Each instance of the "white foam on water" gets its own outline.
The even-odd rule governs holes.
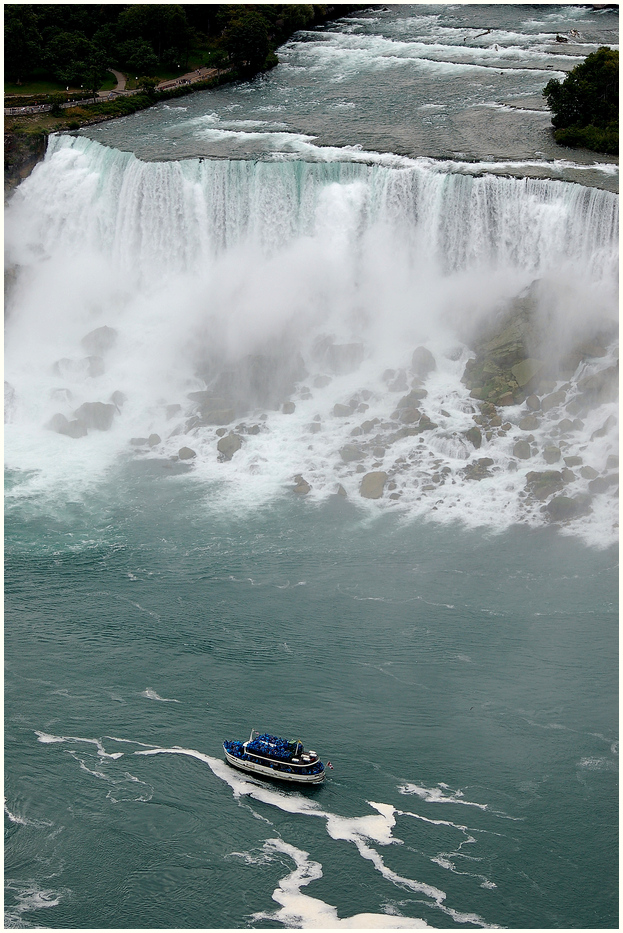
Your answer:
[[[36,828],[49,827],[54,825],[50,820],[30,819],[13,813],[8,807],[5,798],[4,805],[4,811],[5,815],[10,822],[18,825],[27,826],[31,826]]]
[[[20,881],[9,878],[5,879],[5,890],[13,895],[17,903],[7,907],[5,898],[5,926],[33,926],[40,927],[39,923],[31,923],[21,918],[23,914],[54,907],[58,905],[63,897],[68,897],[70,893],[66,890],[60,892],[40,887],[35,881]]]
[[[215,775],[226,782],[232,788],[235,797],[249,796],[254,799],[287,812],[318,817],[326,820],[327,832],[332,839],[353,842],[362,858],[370,862],[384,878],[399,887],[404,887],[430,898],[432,905],[451,916],[458,922],[473,923],[480,926],[487,926],[476,914],[459,912],[445,905],[446,894],[438,888],[400,875],[386,866],[382,858],[373,846],[369,845],[368,840],[380,845],[390,845],[400,841],[393,838],[392,829],[395,824],[395,808],[387,804],[369,802],[370,806],[377,811],[376,815],[348,818],[323,811],[317,803],[292,792],[281,792],[240,776],[225,762],[194,750],[173,747],[168,749],[158,748],[136,751],[136,755],[175,754],[188,755],[206,763]]]
[[[310,929],[337,929],[344,928],[359,929],[380,928],[384,929],[427,928],[428,926],[423,920],[392,915],[376,914],[360,914],[347,918],[339,918],[337,909],[316,898],[301,893],[301,888],[322,877],[322,866],[309,858],[309,854],[279,839],[268,839],[264,845],[264,858],[270,859],[273,853],[279,853],[287,856],[293,860],[296,866],[292,872],[280,881],[279,886],[273,893],[272,897],[280,906],[279,910],[272,912],[260,912],[253,915],[253,921],[271,920],[282,923],[286,927]]]
[[[146,688],[140,695],[146,698],[162,702],[166,702],[179,703],[180,701],[176,699],[172,699],[164,698],[158,695],[154,690],[150,688]]]
[[[406,795],[416,795],[422,799],[429,803],[442,804],[458,804],[475,807],[482,810],[489,810],[488,805],[470,801],[464,799],[462,790],[446,792],[450,790],[447,785],[441,784],[431,788],[413,783],[406,783],[398,787],[400,793]]]

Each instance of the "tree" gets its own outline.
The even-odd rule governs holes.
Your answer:
[[[20,5],[6,4],[4,11],[5,16],[4,33],[4,54],[5,74],[8,79],[21,83],[25,76],[39,63],[41,55],[41,40],[36,15],[32,7],[27,5]]]
[[[618,51],[602,46],[569,72],[562,82],[556,79],[550,80],[542,92],[552,113],[552,123],[555,129],[555,138],[558,143],[574,146],[586,146],[597,151],[618,152],[618,118],[619,100]]]
[[[156,96],[156,88],[159,82],[158,78],[147,76],[142,76],[137,79],[137,83],[139,88],[144,91],[151,100],[154,100]]]
[[[241,73],[252,74],[256,73],[262,69],[270,48],[266,24],[263,17],[255,11],[239,14],[237,18],[231,21],[223,34],[223,45],[230,55],[233,64]]]

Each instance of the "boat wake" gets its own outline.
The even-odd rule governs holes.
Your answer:
[[[38,740],[45,745],[65,745],[84,772],[114,786],[133,781],[137,787],[134,796],[118,796],[108,793],[107,798],[111,804],[146,801],[152,798],[139,791],[145,784],[145,772],[140,778],[128,772],[128,761],[162,755],[190,757],[205,764],[215,777],[229,786],[235,801],[260,805],[259,811],[251,804],[251,814],[273,827],[273,835],[264,841],[260,850],[242,851],[234,847],[226,858],[241,858],[249,865],[262,866],[276,861],[291,860],[295,867],[279,883],[271,896],[280,907],[273,912],[258,912],[251,916],[253,923],[271,920],[285,925],[316,928],[337,927],[420,928],[428,926],[423,919],[404,916],[389,897],[385,906],[389,912],[340,917],[339,909],[301,891],[323,876],[322,864],[297,846],[281,837],[274,838],[274,820],[269,819],[270,809],[323,822],[329,839],[351,844],[361,858],[394,888],[414,894],[426,905],[428,911],[439,912],[458,924],[491,927],[479,915],[447,905],[447,893],[436,885],[421,881],[391,868],[379,849],[392,846],[404,847],[404,842],[394,834],[398,819],[415,817],[442,830],[446,844],[448,829],[460,838],[451,851],[434,852],[429,861],[438,867],[471,878],[481,887],[493,889],[497,886],[483,875],[457,869],[456,860],[465,857],[461,851],[462,845],[475,843],[477,834],[484,832],[450,820],[437,820],[399,809],[390,804],[367,801],[368,812],[360,816],[346,816],[324,809],[319,801],[289,789],[283,790],[237,772],[224,761],[192,748],[151,746],[131,740],[111,737],[96,739],[52,735],[38,731]],[[84,744],[96,746],[96,765],[90,765],[77,749]],[[109,742],[129,746],[129,751],[108,753],[104,748]],[[465,803],[458,793],[444,798],[447,803]],[[413,784],[397,788],[400,793],[412,793]],[[120,766],[122,775],[112,772]],[[486,805],[471,804],[484,809]]]

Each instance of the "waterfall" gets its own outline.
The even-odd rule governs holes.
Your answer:
[[[195,475],[251,485],[262,475],[261,495],[280,494],[295,473],[313,476],[313,495],[333,494],[336,476],[348,494],[359,495],[355,463],[387,472],[389,447],[412,465],[418,482],[393,494],[417,514],[427,511],[426,478],[438,474],[444,459],[456,482],[444,493],[445,513],[472,522],[500,522],[500,502],[512,503],[503,520],[520,520],[525,470],[509,473],[521,412],[509,409],[512,426],[486,439],[501,476],[490,485],[491,507],[456,472],[474,452],[462,439],[478,409],[461,380],[476,334],[537,279],[548,357],[605,333],[610,336],[593,362],[584,355],[576,380],[614,363],[618,248],[618,198],[609,192],[558,181],[460,173],[429,161],[403,160],[395,165],[349,160],[347,151],[325,162],[201,160],[146,162],[82,137],[54,136],[44,161],[16,191],[7,210],[7,258],[16,275],[7,301],[6,376],[9,383],[9,462],[15,469],[62,479],[64,467],[50,468],[67,456],[86,475],[124,455],[177,458],[179,449],[191,449]],[[428,347],[438,366],[425,384],[433,429],[425,436],[396,439],[398,395],[413,385],[410,359],[417,345]],[[614,408],[610,396],[587,415],[571,446],[594,445],[594,470],[603,472],[614,448]],[[364,430],[358,422],[376,418],[376,446],[344,455],[344,444]],[[216,455],[219,432],[248,437],[235,459]],[[94,402],[108,407],[106,435],[84,413]],[[535,443],[546,446],[555,424],[545,417]],[[84,422],[80,438],[62,436],[68,422]],[[218,399],[219,417],[205,417],[206,398]],[[104,327],[114,334],[114,346],[96,347]],[[432,471],[424,469],[423,453],[439,462]],[[335,406],[351,405],[347,415],[335,416]]]

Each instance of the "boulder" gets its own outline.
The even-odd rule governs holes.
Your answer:
[[[605,492],[612,487],[619,485],[619,473],[614,473],[607,476],[600,476],[589,482],[588,486],[589,490],[592,494],[600,494]]]
[[[319,388],[323,388],[330,384],[331,380],[332,381],[330,376],[322,374],[315,377],[313,383],[314,387]]]
[[[117,410],[116,405],[110,403],[94,402],[87,402],[80,406],[74,413],[76,418],[84,423],[88,428],[103,431],[109,430],[112,424],[114,416]]]
[[[607,457],[606,464],[606,469],[618,469],[619,465],[619,456],[611,454]]]
[[[425,378],[430,373],[436,370],[436,362],[432,353],[426,347],[420,346],[413,351],[411,365],[411,369],[415,374],[421,378]]]
[[[288,401],[283,404],[282,408],[283,414],[290,414],[294,413],[296,408],[295,403],[291,401]]]
[[[192,459],[196,457],[196,452],[192,449],[186,446],[183,447],[178,450],[178,456],[180,460],[188,460]]]
[[[110,402],[116,406],[119,411],[127,400],[127,396],[119,390],[115,390],[110,397]]]
[[[206,412],[202,416],[203,423],[207,425],[221,425],[230,424],[235,418],[235,410],[232,408],[226,408],[224,409],[219,409]]]
[[[88,432],[86,423],[81,419],[77,419],[70,421],[62,414],[56,413],[46,425],[47,428],[63,435],[75,438],[86,436]]]
[[[392,381],[388,385],[388,389],[391,391],[405,391],[408,387],[406,373],[404,370],[400,370]]]
[[[82,379],[88,377],[96,377],[101,375],[105,372],[104,360],[99,356],[89,356],[79,359],[63,358],[55,362],[52,368],[54,374],[64,379]]]
[[[347,495],[346,491],[342,485],[340,484],[339,483],[336,491],[337,495],[341,496],[342,497],[347,497]]]
[[[591,375],[585,377],[578,382],[578,390],[593,404],[601,404],[605,402],[617,400],[618,394],[618,381],[619,369],[618,363],[614,365]]]
[[[543,456],[547,464],[552,464],[560,460],[561,456],[561,451],[557,446],[553,445],[546,445],[543,451]]]
[[[130,440],[130,444],[133,446],[148,446],[149,439],[145,437],[132,437]]]
[[[557,471],[535,471],[527,473],[526,480],[526,488],[537,500],[542,501],[562,489],[564,484],[562,473]]]
[[[417,407],[419,401],[427,397],[428,393],[426,389],[418,387],[412,389],[407,395],[400,399],[396,406],[398,410]]]
[[[147,442],[150,447],[156,446],[161,443],[161,438],[157,433],[153,433],[148,436]]]
[[[346,417],[352,414],[352,410],[350,406],[339,403],[334,404],[333,412],[334,416],[339,417]]]
[[[548,513],[551,520],[556,522],[567,521],[590,513],[590,503],[588,497],[580,496],[575,497],[559,496],[555,496],[545,507],[546,512]]]
[[[301,474],[297,474],[294,478],[295,485],[292,488],[293,492],[298,494],[305,495],[311,490],[311,486],[304,478]]]
[[[549,411],[554,408],[558,407],[564,403],[567,394],[562,390],[559,390],[544,397],[541,402],[541,409],[544,413]]]
[[[494,464],[493,459],[484,457],[486,458],[480,458],[466,467],[463,472],[466,479],[471,480],[481,480],[492,475],[488,468]]]
[[[575,426],[574,422],[567,418],[563,418],[556,426],[560,433],[568,433],[574,430]]]
[[[613,415],[609,415],[602,427],[593,432],[591,436],[591,440],[598,437],[603,437],[607,435],[613,427],[614,428],[617,424],[617,419]]]
[[[230,434],[220,438],[217,444],[217,447],[222,459],[227,461],[231,460],[234,455],[242,446],[242,439],[240,435],[234,434]]]
[[[376,419],[368,420],[364,421],[361,425],[362,433],[370,433],[373,429],[379,422],[379,418],[374,418]]]
[[[588,466],[582,466],[579,472],[581,476],[585,479],[592,480],[598,477],[598,471],[592,467],[587,465]]]
[[[513,456],[519,459],[525,460],[530,458],[533,455],[528,440],[520,439],[514,444],[513,451]]]
[[[313,422],[308,425],[308,429],[310,433],[314,434],[316,433],[320,433],[322,429],[321,422]]]
[[[67,427],[61,433],[73,438],[78,438],[88,435],[87,427],[83,420],[79,419],[68,421]]]
[[[524,416],[519,422],[519,428],[523,431],[531,431],[537,429],[540,423],[540,421],[535,414],[531,413]]]
[[[64,403],[69,403],[73,398],[72,392],[66,388],[52,388],[49,394],[51,399]],[[5,400],[6,398],[6,387],[9,383],[5,383]]]
[[[475,426],[464,432],[465,438],[477,449],[481,448],[482,440],[482,432]]]
[[[82,338],[81,344],[87,353],[100,356],[110,350],[116,343],[118,334],[116,330],[108,326],[103,326],[93,330]]]
[[[359,448],[354,445],[346,445],[340,449],[340,456],[345,463],[360,461],[364,459],[364,454]]]
[[[527,397],[525,401],[527,408],[531,411],[537,411],[540,409],[541,405],[539,397],[535,394],[532,394]]]
[[[382,497],[384,487],[387,480],[387,473],[382,471],[368,472],[363,476],[360,487],[360,495],[365,498],[372,499],[377,499]]]
[[[57,433],[65,433],[65,429],[69,422],[65,415],[61,413],[55,413],[50,420],[45,426],[48,430],[51,430]]]
[[[544,364],[542,360],[528,358],[517,363],[511,367],[511,371],[518,385],[523,388],[533,381],[538,374],[542,371]]]
[[[421,416],[420,410],[416,408],[405,408],[400,411],[399,418],[400,422],[404,424],[413,424],[419,421]]]

